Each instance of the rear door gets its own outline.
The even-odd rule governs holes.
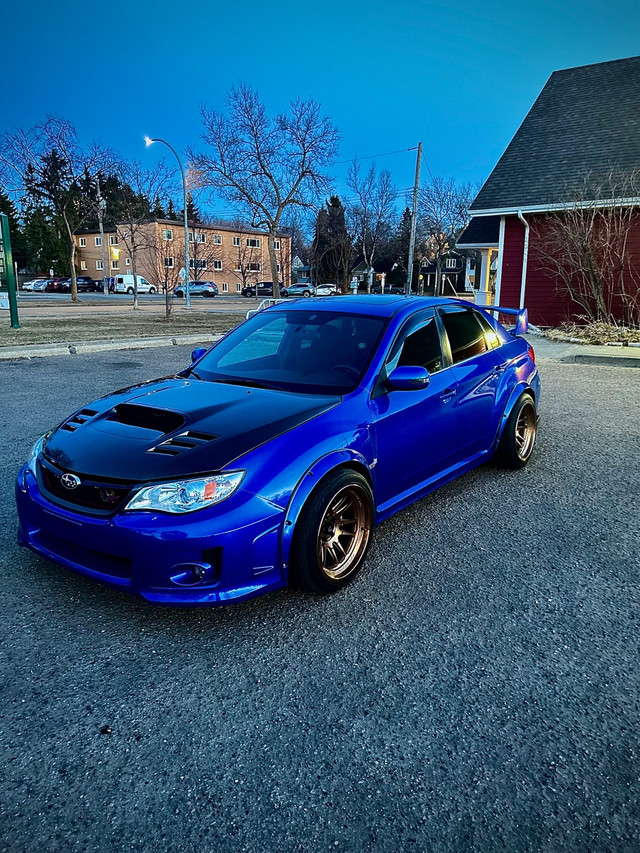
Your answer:
[[[504,358],[497,335],[487,333],[488,324],[481,322],[481,318],[474,308],[460,306],[447,306],[437,308],[445,331],[445,344],[449,349],[449,357],[457,387],[458,439],[461,459],[467,459],[491,448],[497,431],[499,415],[496,405],[497,394],[504,377],[505,367]]]
[[[390,350],[370,403],[375,431],[377,461],[374,472],[378,508],[381,512],[398,497],[437,475],[455,463],[457,455],[456,440],[456,378],[442,351],[440,334],[433,308],[411,318],[400,331]],[[396,366],[423,366],[430,372],[430,382],[426,388],[410,390],[389,390],[384,381]]]

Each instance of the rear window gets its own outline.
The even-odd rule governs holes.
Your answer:
[[[486,352],[488,347],[483,331],[473,312],[469,310],[443,312],[442,318],[450,346],[453,364],[455,364]]]

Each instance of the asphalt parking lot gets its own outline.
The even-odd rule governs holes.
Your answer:
[[[2,362],[0,494],[2,605],[0,849],[10,851],[166,851],[316,853],[323,851],[637,851],[640,847],[639,687],[640,585],[639,534],[640,370],[542,361],[543,415],[536,452],[526,470],[510,473],[485,465],[381,525],[363,575],[343,593],[324,599],[288,589],[242,605],[208,610],[158,609],[66,571],[16,546],[13,478],[34,440],[75,408],[107,391],[172,371],[189,362],[189,347]]]

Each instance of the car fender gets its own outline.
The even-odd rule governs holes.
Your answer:
[[[519,382],[512,388],[501,417],[495,442],[495,447],[499,444],[507,422],[516,403],[524,393],[529,393],[533,398],[535,404],[535,395],[530,385],[525,382]]]
[[[316,460],[305,472],[294,489],[286,509],[282,531],[281,548],[281,557],[283,570],[288,570],[289,558],[295,525],[299,517],[303,507],[318,482],[331,471],[339,467],[354,463],[369,473],[370,469],[364,456],[353,449],[347,448],[342,448],[330,452]]]

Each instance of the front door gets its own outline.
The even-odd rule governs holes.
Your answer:
[[[378,510],[382,512],[404,494],[412,491],[456,462],[456,379],[452,369],[445,366],[435,314],[431,310],[423,312],[410,320],[391,347],[381,378],[372,395],[371,406],[375,434],[377,462],[374,471]],[[424,366],[430,372],[430,384],[425,388],[410,390],[388,390],[383,381],[396,366]]]

